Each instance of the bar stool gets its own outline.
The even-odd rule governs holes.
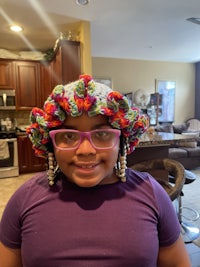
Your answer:
[[[197,220],[199,218],[199,214],[191,208],[185,207],[182,206],[182,198],[183,194],[182,190],[186,180],[185,177],[185,170],[182,164],[175,160],[166,158],[164,159],[159,159],[147,160],[130,166],[132,169],[144,172],[144,171],[149,173],[161,184],[168,194],[170,198],[173,202],[179,221],[181,225],[181,232],[184,242],[188,243],[192,242],[200,236],[200,232],[198,228],[191,221]],[[189,218],[183,214],[184,209],[190,210],[194,214],[193,218]],[[188,184],[188,178],[187,181]]]
[[[161,184],[168,194],[171,200],[173,201],[179,197],[182,191],[183,186],[185,182],[185,175],[184,168],[181,163],[175,160],[166,158],[162,158],[164,159],[158,159],[146,160],[135,164],[129,167],[131,168],[138,171],[147,172],[149,173]],[[169,181],[169,176],[173,176],[174,178],[174,185],[172,185]]]
[[[182,203],[182,198],[184,195],[183,191],[182,190],[181,195],[174,201],[178,202],[177,207],[178,205],[179,218],[181,225],[182,229],[182,233],[183,239],[185,243],[190,243],[194,241],[199,237],[200,237],[200,231],[198,227],[193,223],[197,220],[198,220],[200,215],[199,214],[196,210],[190,207],[183,206]],[[189,170],[185,170],[185,181],[184,186],[191,183],[195,181],[196,179]],[[169,181],[172,183],[174,183],[174,178],[173,176],[169,176]],[[190,215],[186,215],[185,213],[189,211]]]

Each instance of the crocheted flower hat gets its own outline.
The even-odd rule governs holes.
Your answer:
[[[138,144],[140,136],[145,132],[148,126],[148,120],[146,116],[140,114],[140,110],[137,108],[129,106],[128,99],[120,93],[112,90],[112,89],[105,85],[94,81],[90,75],[81,75],[79,80],[66,85],[57,85],[49,96],[44,104],[43,110],[39,108],[33,108],[30,115],[31,124],[27,129],[27,133],[32,143],[36,155],[42,157],[46,157],[49,151],[51,140],[50,141],[49,131],[56,128],[60,128],[68,115],[75,117],[80,116],[83,112],[87,112],[88,116],[103,115],[108,117],[108,120],[111,126],[122,131],[122,135],[128,140],[129,146],[129,151],[126,153],[131,153],[136,145]]]

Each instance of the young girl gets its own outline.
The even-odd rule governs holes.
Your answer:
[[[19,188],[9,201],[3,215],[0,228],[0,267],[76,267],[80,266],[103,267],[131,266],[144,267],[166,266],[191,267],[184,243],[180,235],[180,226],[170,199],[162,187],[148,174],[135,171],[126,168],[126,154],[132,152],[137,144],[140,136],[149,127],[145,116],[141,115],[137,108],[131,108],[126,97],[104,85],[96,82],[88,75],[82,75],[79,80],[64,86],[57,86],[44,104],[44,110],[33,108],[31,115],[31,126],[26,130],[32,142],[36,155],[46,157],[48,161],[48,171],[37,174]]]

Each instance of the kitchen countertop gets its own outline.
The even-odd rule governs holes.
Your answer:
[[[25,131],[16,131],[16,135],[18,136],[22,136],[27,135]]]
[[[199,141],[200,139],[200,138],[196,136],[197,135],[191,133],[179,134],[170,133],[162,132],[156,132],[152,133],[144,133],[140,141],[138,146],[149,146],[170,145],[176,145],[178,146],[185,142]]]

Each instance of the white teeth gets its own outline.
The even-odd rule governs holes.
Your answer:
[[[79,166],[84,169],[89,169],[94,167],[94,165],[89,165],[85,166],[86,165],[82,166]]]

